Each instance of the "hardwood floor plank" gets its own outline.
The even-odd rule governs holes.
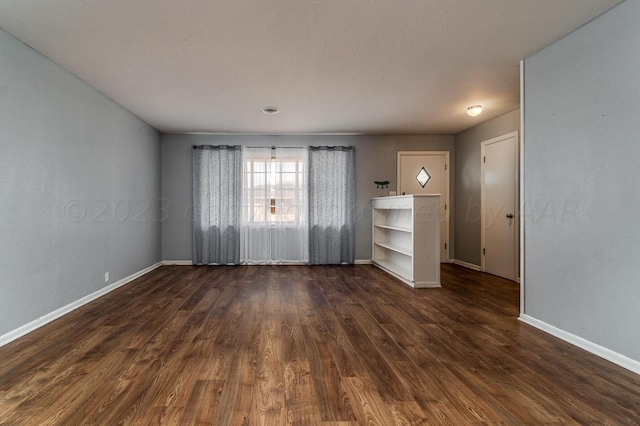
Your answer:
[[[52,414],[60,416],[59,424],[78,424],[82,422],[92,423],[87,420],[92,417],[98,418],[111,408],[112,404],[116,404],[120,401],[120,397],[126,390],[130,382],[117,379],[124,368],[134,362],[136,355],[136,351],[129,349],[124,349],[123,356],[117,356],[103,364],[90,375],[81,381],[81,386],[77,385],[68,389],[64,389],[62,395],[55,396],[51,403],[55,405],[65,406],[65,411],[57,411]],[[34,421],[40,421],[36,417]]]
[[[97,345],[100,344],[102,339],[116,332],[115,327],[105,327],[107,328],[98,329],[76,348],[68,353],[68,356],[61,358],[56,358],[38,365],[38,367],[31,370],[24,370],[15,376],[14,380],[20,380],[15,382],[7,380],[6,386],[12,385],[0,396],[0,404],[7,404],[11,401],[27,401],[33,397],[33,389],[50,388],[54,386],[64,386],[65,382],[73,382],[77,380],[79,376],[85,375],[86,369],[80,369],[76,368],[78,361],[85,359],[87,353]]]
[[[389,407],[383,400],[372,381],[367,378],[349,377],[343,379],[346,391],[350,399],[354,402],[355,414],[358,424],[383,426],[395,424],[393,416],[389,410]]]
[[[361,362],[366,368],[368,375],[385,401],[403,401],[410,400],[411,396],[409,391],[405,386],[398,378],[388,364],[383,354],[379,352],[374,342],[370,340],[365,330],[360,327],[358,323],[353,317],[347,305],[335,299],[332,303],[332,308],[335,312],[339,322],[350,340],[353,347],[357,347],[360,351],[364,351],[365,356],[360,357]]]
[[[254,423],[258,416],[257,407],[253,402],[259,392],[257,388],[256,369],[260,331],[260,317],[256,314],[261,311],[252,303],[251,298],[239,293],[238,301],[244,300],[243,305],[245,311],[243,316],[243,309],[232,313],[237,322],[229,322],[228,330],[232,329],[236,331],[228,334],[231,338],[225,338],[220,341],[221,345],[216,345],[227,357],[228,368],[222,371],[225,385],[222,390],[214,424],[224,424],[243,425],[250,424],[250,418]]]
[[[281,319],[279,326],[282,339],[284,361],[287,363],[308,362],[306,343],[302,333],[302,329],[301,312],[298,307],[296,289],[296,283],[302,282],[305,279],[299,274],[300,268],[288,269],[292,272],[289,273],[290,279],[286,279],[281,282],[279,288],[280,293],[279,296],[282,301],[281,308],[282,312]]]
[[[174,425],[179,425],[188,424],[182,422],[181,419],[185,407],[171,406],[169,407],[151,407],[145,417],[144,422],[132,423],[134,425],[139,426]]]
[[[361,304],[349,304],[348,307],[357,322],[377,348],[384,356],[386,360],[401,361],[408,360],[407,355],[371,315]]]
[[[443,366],[436,366],[436,368],[429,368],[425,367],[421,369],[417,368],[413,362],[394,362],[393,367],[397,372],[401,378],[411,385],[411,391],[413,396],[413,400],[420,406],[429,419],[431,424],[446,424],[459,425],[479,422],[481,420],[476,416],[471,414],[466,406],[462,405],[457,398],[452,396],[451,392],[457,389],[456,383],[447,384],[435,374],[438,368],[443,368]]]
[[[458,379],[461,384],[468,390],[467,395],[484,395],[483,402],[489,412],[496,416],[492,421],[502,421],[508,424],[531,424],[536,422],[551,423],[556,422],[560,419],[548,413],[541,405],[529,404],[521,405],[522,402],[529,402],[519,393],[514,393],[507,395],[504,388],[498,383],[496,376],[479,371],[465,364],[452,363],[447,365],[449,372]]]
[[[285,404],[287,412],[286,419],[287,423],[299,425],[305,425],[320,424],[321,418],[319,408],[319,402],[313,384],[313,379],[310,365],[306,362],[298,362],[287,363],[284,370],[285,384],[284,390],[285,400]]]
[[[395,402],[389,405],[395,425],[426,425],[434,423],[429,421],[429,417],[415,401],[405,401],[401,402]]]
[[[441,270],[442,289],[413,289],[372,266],[164,266],[0,348],[0,424],[22,425],[43,424],[90,424],[341,425],[382,424],[386,425],[547,424],[581,424],[640,425],[640,377],[517,320],[519,305],[518,284],[446,263]]]
[[[266,425],[273,424],[284,424],[286,420],[286,411],[284,405],[284,388],[285,384],[284,373],[284,366],[282,342],[279,334],[276,330],[280,319],[276,317],[261,324],[260,344],[258,348],[258,353],[256,369],[257,388],[258,392],[254,393],[256,397],[258,420],[258,424]]]
[[[322,421],[340,421],[351,420],[354,418],[353,409],[349,400],[346,395],[340,379],[340,374],[333,359],[331,352],[328,347],[328,343],[324,343],[314,327],[307,326],[303,326],[303,334],[306,338],[310,356],[310,369],[313,379],[314,389],[317,396],[319,410]]]
[[[300,288],[296,294],[300,311],[306,322],[314,328],[316,341],[326,344],[331,355],[331,359],[342,377],[367,375],[365,371],[355,349],[339,323],[333,311],[329,302],[322,291],[320,282],[308,282],[304,288]]]
[[[183,411],[179,424],[184,425],[212,425],[214,421],[222,390],[224,386],[224,382],[215,380],[199,380],[194,383],[193,387]]]

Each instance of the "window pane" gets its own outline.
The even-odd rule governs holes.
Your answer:
[[[267,180],[267,175],[264,173],[255,173],[251,176],[253,177],[253,187],[256,188],[263,188],[266,186]]]
[[[298,152],[291,150],[282,151],[282,158],[278,158],[278,153],[274,159],[263,149],[258,149],[252,152],[253,157],[245,160],[245,193],[244,198],[249,220],[256,222],[270,221],[275,222],[292,222],[300,219],[304,209],[301,208],[304,191],[305,176],[304,169],[306,153],[303,149]]]
[[[283,186],[292,187],[296,187],[297,177],[295,173],[283,173],[281,176],[281,183]]]
[[[286,161],[288,162],[284,162],[280,163],[280,170],[283,172],[296,172],[296,162]]]

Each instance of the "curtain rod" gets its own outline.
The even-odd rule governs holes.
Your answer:
[[[246,146],[246,148],[250,148],[255,149],[259,148],[270,149],[281,149],[286,148],[297,149],[301,149],[304,147],[286,147],[268,146]]]
[[[239,149],[243,147],[240,145],[194,145],[192,149]],[[309,146],[308,148],[311,150],[352,150],[355,148],[352,146]],[[292,147],[260,146],[248,146],[245,148],[254,148],[277,149],[304,149],[304,147]]]
[[[191,148],[196,149],[232,149],[234,150],[241,149],[241,145],[195,145]]]
[[[328,151],[335,150],[352,150],[355,148],[352,146],[310,146],[309,149],[312,150],[330,150]]]
[[[309,146],[308,148],[312,150],[350,150],[355,148],[352,146]],[[302,149],[306,147],[284,147],[270,146],[272,147],[264,146],[248,146],[245,148],[259,148],[282,149]]]

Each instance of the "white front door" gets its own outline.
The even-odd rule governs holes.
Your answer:
[[[420,194],[440,194],[440,226],[441,262],[447,262],[449,258],[449,195],[449,152],[445,151],[398,151],[397,179],[397,195]],[[428,178],[427,182],[423,186],[417,178],[423,167]]]
[[[482,270],[489,273],[515,281],[518,276],[518,190],[518,136],[517,131],[509,134],[483,142],[482,147],[482,181],[481,185],[482,209]]]

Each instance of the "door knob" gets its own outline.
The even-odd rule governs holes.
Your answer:
[[[514,218],[514,215],[510,213],[505,216],[510,219]]]

